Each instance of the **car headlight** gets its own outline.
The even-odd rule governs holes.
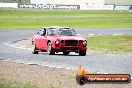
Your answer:
[[[57,46],[59,44],[59,40],[56,40],[55,43]]]
[[[83,45],[86,45],[87,43],[86,39],[84,42],[83,40]]]

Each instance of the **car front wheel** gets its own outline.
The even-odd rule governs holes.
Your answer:
[[[32,42],[32,53],[34,54],[38,54],[39,51],[37,51],[36,46],[34,42]]]
[[[86,51],[80,51],[79,54],[79,56],[85,56],[86,55]]]
[[[52,47],[52,43],[50,41],[47,46],[47,54],[50,55],[54,55],[55,53],[54,49]]]

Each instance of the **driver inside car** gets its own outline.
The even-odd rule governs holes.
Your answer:
[[[44,36],[46,35],[46,29],[44,28],[41,35]]]

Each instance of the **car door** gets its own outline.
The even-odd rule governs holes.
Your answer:
[[[39,39],[39,45],[41,50],[47,50],[47,40],[48,42],[47,37],[47,30],[44,28],[43,28],[40,33],[41,33],[41,35]]]
[[[40,49],[41,46],[40,45],[41,31],[41,30],[34,36],[35,40],[36,48],[39,49]]]

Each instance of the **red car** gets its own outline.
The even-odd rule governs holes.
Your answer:
[[[68,55],[71,52],[79,53],[80,56],[84,56],[86,55],[87,47],[87,43],[86,39],[83,38],[78,36],[77,35],[74,29],[67,27],[43,27],[45,28],[41,28],[37,34],[33,36],[32,41],[32,53],[34,54],[38,54],[39,51],[45,51],[50,55],[54,55],[54,54],[59,52],[63,52],[64,55]]]

